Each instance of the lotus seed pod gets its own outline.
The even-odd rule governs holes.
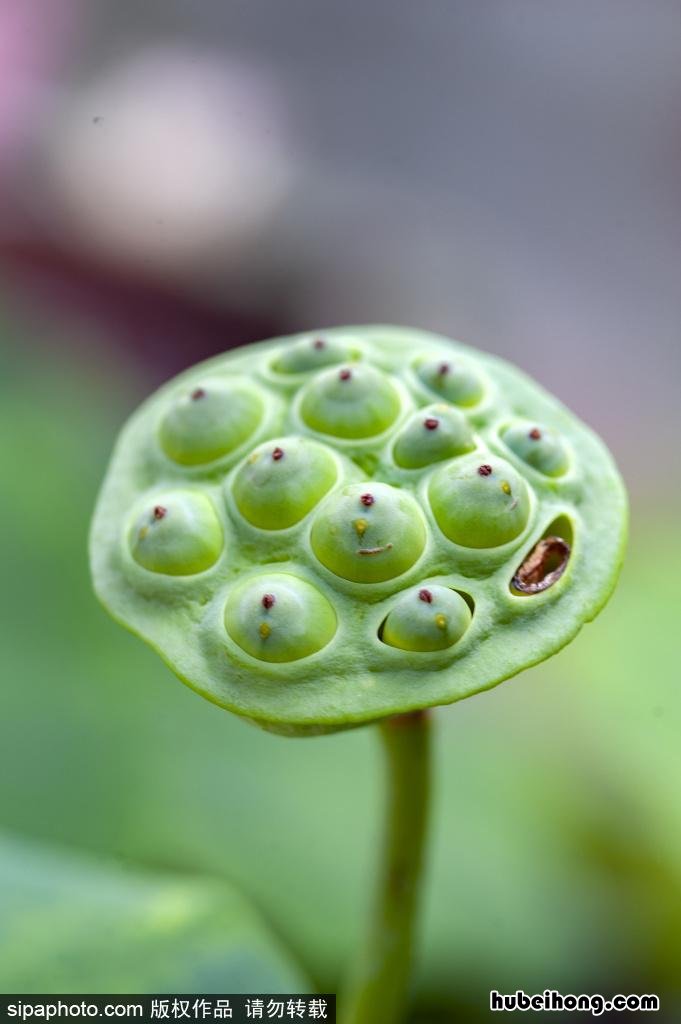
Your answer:
[[[374,482],[352,484],[333,496],[319,511],[314,520],[311,535],[312,548],[319,561],[339,577],[358,583],[375,583],[391,579],[407,571],[421,557],[427,538],[425,524],[417,504],[409,494],[388,485]]]
[[[400,411],[400,397],[394,386],[385,374],[369,365],[360,364],[324,371],[311,381],[304,392],[301,403],[301,415],[307,426],[321,433],[342,439],[357,439],[370,437],[385,432],[396,419]]]
[[[388,614],[383,625],[381,639],[388,645],[408,651],[419,652],[439,651],[451,647],[459,641],[470,625],[472,616],[467,602],[455,591],[440,585],[429,585],[425,587],[414,587],[402,595]]]
[[[472,432],[465,417],[459,410],[447,405],[435,404],[422,409],[412,415],[396,439],[393,453],[395,461],[399,466],[410,469],[419,468],[463,454],[475,448],[475,443]]]
[[[484,388],[482,379],[464,358],[453,359],[436,357],[423,359],[417,362],[416,367],[417,376],[428,389],[450,402],[463,407],[475,406],[483,398]]]
[[[508,363],[431,333],[384,325],[333,329],[239,348],[187,371],[145,402],[124,427],[101,490],[91,529],[90,554],[95,590],[114,617],[149,642],[184,681],[211,701],[271,730],[298,735],[328,732],[462,699],[502,681],[559,650],[601,609],[615,585],[626,536],[626,494],[612,459],[598,437],[544,390]]]
[[[214,564],[220,556],[223,546],[222,528],[214,507],[209,499],[200,493],[192,491],[174,491],[156,495],[152,501],[147,501],[135,518],[129,534],[129,543],[132,556],[138,564],[151,572],[175,576],[185,576],[203,572]]]
[[[491,548],[506,544],[519,536],[527,525],[530,513],[530,497],[526,483],[507,461],[497,458],[484,461],[469,458],[466,463],[452,462],[441,467],[431,479],[429,495],[434,515],[442,531],[451,541],[468,548]]]
[[[335,458],[329,449],[314,441],[304,438],[286,437],[266,442],[254,450],[240,466],[234,479],[233,490],[236,505],[245,519],[253,525],[265,530],[285,529],[299,522],[313,508],[336,481],[337,469]]]
[[[235,585],[225,605],[224,618],[225,628],[234,642],[251,656],[262,661],[277,663],[296,661],[319,651],[329,643],[336,632],[337,620],[333,607],[324,595],[312,584],[290,574],[273,572],[253,577]]]
[[[501,434],[507,447],[530,466],[547,476],[557,477],[565,473],[568,467],[568,455],[565,445],[556,431],[530,421],[524,421],[510,426]]]
[[[185,466],[194,466],[211,462],[235,450],[251,436],[258,426],[263,416],[263,404],[259,395],[251,388],[241,385],[229,386],[215,381],[188,387],[171,402],[160,423],[159,436],[163,450],[174,461]]]
[[[284,374],[298,374],[322,369],[329,366],[351,361],[358,357],[359,353],[348,344],[341,340],[327,337],[322,333],[301,339],[286,346],[272,362],[272,368],[277,372]]]

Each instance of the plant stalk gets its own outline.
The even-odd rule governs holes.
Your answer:
[[[428,712],[422,711],[387,719],[378,726],[383,740],[387,759],[388,780],[387,807],[380,872],[367,940],[362,948],[341,1007],[340,1020],[345,1024],[398,1024],[404,1017],[411,973],[415,927],[428,814],[430,775],[430,726]]]

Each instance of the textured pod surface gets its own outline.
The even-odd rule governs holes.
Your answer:
[[[91,533],[91,561],[96,593],[114,617],[153,646],[183,681],[214,702],[277,732],[305,734],[344,728],[386,716],[455,701],[486,689],[557,652],[600,610],[614,587],[626,540],[626,496],[618,472],[603,442],[554,398],[510,364],[431,333],[396,327],[372,326],[333,329],[246,346],[193,368],[162,387],[135,413],[122,431],[98,500]],[[523,591],[513,581],[532,581]]]

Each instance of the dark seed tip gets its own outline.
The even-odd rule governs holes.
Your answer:
[[[160,505],[154,506],[153,513],[154,519],[159,520],[163,519],[167,513],[167,509]]]
[[[317,350],[323,350],[325,347],[325,343],[324,339],[320,338],[315,338],[312,343],[313,348]]]
[[[262,606],[266,609],[270,609],[275,604],[276,600],[275,595],[267,593],[262,598]]]
[[[541,431],[536,427],[535,427],[529,431],[529,438],[533,440],[540,440],[542,436]]]
[[[444,362],[439,365],[438,370],[438,374],[443,376],[449,373],[451,368],[450,364],[448,362]]]
[[[281,460],[284,456],[284,451],[280,447],[276,447],[272,452],[272,458],[275,462]]]
[[[197,387],[191,394],[191,399],[195,401],[201,399],[205,397],[206,393],[205,389],[201,387]]]
[[[436,418],[429,417],[424,420],[424,427],[429,430],[433,430],[437,429],[440,421]]]
[[[425,588],[420,590],[418,596],[420,600],[428,604],[432,603],[432,592]]]
[[[480,476],[486,477],[492,474],[493,470],[489,464],[483,464],[477,469]]]
[[[339,379],[342,381],[347,381],[351,379],[352,373],[350,369],[344,368],[339,373]]]
[[[361,503],[365,506],[369,507],[374,504],[375,500],[374,496],[369,493],[365,493],[360,496]]]

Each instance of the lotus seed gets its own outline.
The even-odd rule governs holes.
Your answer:
[[[162,448],[173,461],[184,466],[202,465],[227,455],[245,443],[258,427],[264,412],[262,400],[252,388],[240,385],[227,385],[216,382],[181,394],[174,399],[166,410],[159,427],[159,437]]]
[[[191,575],[205,571],[217,561],[223,549],[223,534],[221,525],[214,507],[209,498],[196,491],[176,491],[163,496],[162,502],[144,505],[137,515],[129,533],[129,545],[133,557],[138,564],[151,572],[175,576]]]
[[[336,460],[330,450],[318,442],[300,437],[287,437],[274,444],[270,441],[261,445],[242,462],[234,478],[233,491],[235,502],[240,512],[249,523],[263,530],[279,530],[293,526],[305,517],[335,483],[337,476]]]
[[[395,461],[399,466],[410,469],[416,469],[466,453],[474,449],[475,445],[472,432],[464,415],[457,409],[451,406],[435,405],[412,415],[397,437],[393,452]]]
[[[314,519],[311,534],[312,549],[320,562],[339,577],[358,583],[373,583],[388,580],[405,572],[420,558],[426,544],[426,529],[422,515],[414,498],[409,494],[386,484],[377,483],[370,493],[362,493],[362,484],[351,484],[330,497],[320,509]],[[357,520],[357,510],[360,505],[368,510],[364,518]],[[361,531],[356,528],[359,521],[362,525]]]
[[[273,572],[265,575],[252,577],[236,584],[229,594],[224,610],[224,623],[228,634],[239,647],[253,657],[263,661],[277,663],[296,661],[322,650],[333,638],[337,627],[336,613],[327,598],[312,584],[291,574]]]
[[[436,359],[422,359],[416,363],[416,373],[421,382],[431,391],[457,406],[468,407],[476,405],[482,399],[484,390],[481,378],[467,362],[457,359],[456,362],[443,361]]]
[[[384,373],[367,364],[357,364],[354,369],[344,368],[340,371],[333,369],[321,373],[310,381],[303,393],[301,401],[301,416],[306,425],[317,432],[344,439],[357,439],[370,437],[385,432],[398,416],[401,406],[400,397],[394,385]]]
[[[557,477],[564,474],[568,467],[568,454],[564,443],[556,431],[544,427],[532,426],[527,420],[510,425],[503,433],[502,437],[509,449],[526,463],[545,475],[551,477]]]
[[[451,647],[459,641],[469,627],[472,617],[468,604],[455,590],[439,585],[432,585],[426,589],[415,588],[405,592],[387,615],[382,628],[381,639],[388,645],[408,651],[421,652],[442,650]]]
[[[303,338],[286,346],[272,363],[272,367],[276,372],[284,374],[299,374],[321,369],[325,367],[346,362],[355,359],[358,354],[351,346],[335,339],[324,337],[317,336],[310,338]]]
[[[523,532],[529,520],[530,508],[529,490],[521,476],[504,460],[498,459],[492,464],[479,464],[469,458],[467,462],[449,462],[437,470],[430,483],[429,496],[434,515],[442,532],[453,542],[468,548],[492,548],[511,542]]]

